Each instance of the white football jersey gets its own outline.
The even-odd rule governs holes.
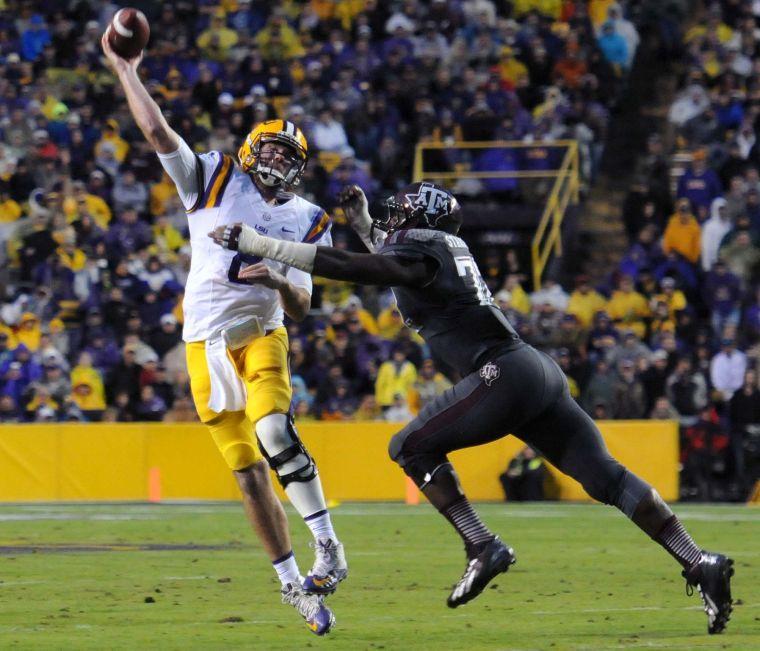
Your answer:
[[[222,248],[208,237],[208,233],[220,225],[241,222],[254,228],[260,233],[277,239],[331,246],[331,220],[324,210],[296,195],[283,193],[282,200],[278,205],[267,204],[250,177],[242,171],[230,156],[215,151],[195,157],[202,167],[203,179],[198,174],[196,187],[203,187],[202,193],[179,193],[187,209],[192,255],[183,304],[184,318],[183,339],[187,342],[205,340],[231,322],[252,314],[259,316],[265,330],[282,326],[284,314],[277,291],[259,284],[253,285],[236,279],[240,269],[261,260]],[[286,276],[291,283],[311,293],[312,286],[310,274],[267,259],[266,264]]]

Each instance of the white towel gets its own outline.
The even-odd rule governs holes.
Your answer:
[[[210,339],[205,342],[206,359],[210,378],[210,394],[208,402],[208,407],[215,412],[232,411],[240,411],[245,409],[246,399],[246,391],[245,386],[237,373],[234,365],[228,354],[226,345],[222,339]]]

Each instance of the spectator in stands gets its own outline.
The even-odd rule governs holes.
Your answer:
[[[393,350],[391,358],[380,365],[375,388],[375,395],[378,405],[385,410],[393,405],[396,400],[395,395],[401,395],[406,406],[406,396],[417,378],[417,371],[414,365],[408,360],[403,348],[397,344]]]
[[[644,319],[650,316],[651,311],[645,297],[635,290],[632,277],[624,274],[620,279],[618,287],[613,293],[607,307],[607,311],[615,324],[621,327],[629,328],[640,338],[644,337],[646,330]]]
[[[615,67],[619,76],[628,68],[631,59],[626,41],[621,34],[618,33],[615,22],[611,21],[606,21],[602,26],[601,33],[598,39],[598,45],[607,61]]]
[[[577,318],[579,323],[585,328],[589,328],[596,313],[604,309],[607,302],[601,294],[592,288],[588,276],[584,275],[576,276],[575,283],[575,291],[573,291],[567,304],[567,312]]]
[[[747,362],[746,355],[737,349],[734,339],[725,336],[721,341],[721,350],[713,357],[710,368],[710,377],[712,386],[720,394],[719,399],[726,402],[730,401],[735,392],[743,386],[745,372],[747,368]]]
[[[743,287],[746,287],[757,275],[760,265],[760,248],[753,244],[751,236],[749,231],[744,229],[735,231],[735,236],[731,242],[725,246],[721,247],[719,255],[724,260],[731,271],[734,274],[741,280]]]
[[[618,365],[618,376],[613,386],[612,402],[610,408],[612,417],[616,419],[635,419],[644,418],[646,414],[646,396],[644,388],[636,373],[636,364],[632,359],[623,358]]]
[[[0,423],[16,423],[21,422],[22,416],[14,399],[11,395],[0,393]]]
[[[451,381],[446,378],[443,374],[437,371],[433,360],[428,358],[423,361],[418,371],[417,378],[409,390],[408,399],[409,408],[414,414],[418,414],[423,407],[441,394],[452,385]]]
[[[24,346],[27,351],[35,352],[39,349],[41,334],[41,326],[40,321],[36,314],[29,312],[24,312],[21,316],[16,333],[16,339],[19,344]]]
[[[388,422],[403,423],[408,422],[414,418],[414,414],[410,410],[406,399],[402,393],[394,393],[392,403],[388,408],[384,410],[384,420]]]
[[[725,473],[729,441],[728,437],[718,424],[718,419],[713,409],[708,406],[701,410],[695,423],[684,428],[684,441],[681,452],[683,468],[683,479],[690,497],[700,500],[712,500],[716,495],[716,475]]]
[[[726,264],[723,260],[717,260],[706,277],[704,287],[705,301],[711,312],[711,325],[716,336],[721,336],[726,325],[737,325],[740,319],[741,281],[738,277],[729,271]]]
[[[674,420],[678,419],[679,415],[675,408],[670,403],[667,398],[663,396],[658,398],[649,414],[649,418],[660,420]]]
[[[132,208],[139,214],[146,212],[148,201],[148,191],[145,184],[137,180],[133,169],[126,168],[119,176],[114,185],[112,193],[112,202],[117,213],[121,213],[126,210]]]
[[[703,148],[693,152],[691,165],[680,178],[678,182],[677,197],[687,199],[689,204],[694,207],[702,221],[707,217],[709,209],[713,200],[721,195],[722,189],[720,181],[716,173],[711,169],[707,167],[707,153]],[[680,208],[680,203],[676,208]]]
[[[652,352],[651,363],[641,375],[641,379],[644,389],[646,397],[646,411],[648,412],[655,409],[657,401],[666,396],[666,390],[667,382],[670,372],[668,365],[668,353],[661,349]]]
[[[670,217],[664,235],[662,247],[665,253],[676,252],[691,264],[696,264],[699,259],[701,251],[701,229],[696,219],[690,210],[688,198],[680,198],[676,205],[676,213]]]
[[[546,466],[533,449],[526,445],[510,462],[506,471],[498,476],[505,494],[506,501],[539,501],[545,499],[544,484],[547,474]]]
[[[71,383],[69,379],[68,374],[64,372],[59,363],[53,360],[44,362],[42,378],[38,381],[37,386],[44,388],[48,395],[58,404],[62,404],[69,394],[71,390]]]
[[[595,411],[599,405],[604,407],[606,416],[609,416],[614,402],[614,395],[615,374],[605,359],[599,358],[596,363],[595,370],[590,379],[582,395],[581,403],[583,407],[590,415],[594,416]]]
[[[160,358],[161,358],[181,341],[181,334],[176,317],[172,313],[162,314],[159,321],[159,325],[152,333],[149,340],[150,345],[156,352]]]
[[[239,37],[236,31],[225,26],[226,12],[220,5],[214,12],[211,18],[210,26],[199,35],[197,39],[197,45],[205,56],[214,61],[223,61],[228,58],[230,50],[238,41]]]
[[[168,408],[164,401],[156,395],[153,386],[148,384],[142,387],[140,391],[140,398],[135,407],[135,414],[139,420],[148,421],[161,421]]]
[[[709,272],[718,259],[718,255],[720,244],[724,237],[732,229],[732,223],[726,208],[727,202],[723,197],[719,197],[713,200],[711,207],[711,217],[702,225],[701,234],[701,262],[703,271]]]
[[[554,280],[555,279],[546,277],[543,282],[540,289],[530,294],[530,304],[536,307],[544,305],[549,305],[555,310],[560,311],[564,311],[568,305],[569,297],[560,284]]]
[[[736,176],[731,179],[728,191],[724,194],[723,198],[725,202],[725,212],[729,222],[734,223],[738,217],[744,213],[746,209],[746,190],[744,178],[741,176]]]
[[[667,380],[666,389],[667,398],[680,415],[681,426],[687,426],[696,422],[700,411],[708,405],[707,385],[702,375],[693,371],[691,358],[687,357],[680,357],[677,362],[674,371]]]
[[[103,379],[101,371],[93,366],[93,359],[91,354],[83,351],[79,356],[78,363],[71,372],[72,399],[88,418],[94,420],[99,420],[106,407]]]
[[[639,340],[634,331],[629,328],[622,328],[621,333],[622,337],[616,345],[610,349],[606,359],[610,365],[619,369],[619,364],[623,361],[630,361],[634,368],[638,368],[640,361],[649,359],[651,352],[647,346]]]
[[[110,227],[106,237],[106,243],[111,254],[122,257],[147,247],[152,241],[152,234],[147,224],[139,219],[137,209],[127,206],[119,215],[117,222]]]
[[[382,411],[377,404],[374,395],[367,394],[362,397],[355,413],[354,414],[354,418],[358,421],[374,421],[383,420],[383,416]]]
[[[310,136],[310,141],[318,151],[338,154],[349,147],[348,139],[343,125],[335,118],[331,109],[326,106],[319,114],[317,119],[312,128]]]

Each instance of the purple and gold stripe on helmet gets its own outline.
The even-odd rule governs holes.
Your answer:
[[[320,239],[330,228],[331,224],[331,219],[327,213],[322,209],[318,209],[315,214],[310,227],[306,235],[303,239],[303,242],[308,243],[314,243]]]

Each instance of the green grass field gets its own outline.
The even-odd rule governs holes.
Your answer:
[[[343,504],[334,509],[334,521],[347,549],[352,574],[330,601],[339,623],[327,638],[312,636],[293,609],[280,605],[276,577],[246,526],[239,504],[205,504],[193,505],[0,506],[0,649],[433,649],[437,651],[452,649],[760,649],[760,509],[741,507],[684,506],[677,509],[700,545],[729,553],[736,561],[734,616],[724,636],[708,636],[699,596],[686,597],[679,569],[668,555],[611,508],[579,505],[481,505],[483,518],[516,549],[518,563],[476,600],[455,611],[444,606],[448,590],[465,566],[460,541],[429,506]],[[307,570],[312,560],[307,529],[290,512],[301,568]]]

